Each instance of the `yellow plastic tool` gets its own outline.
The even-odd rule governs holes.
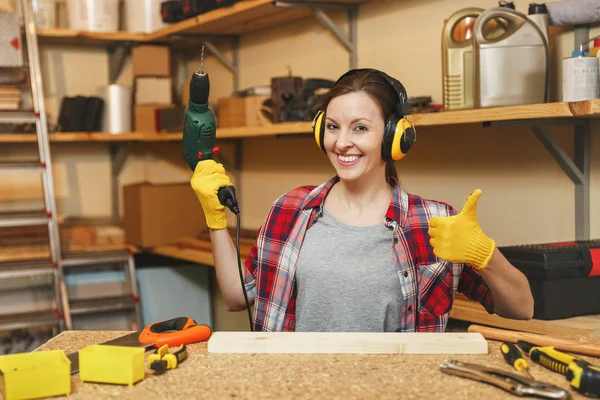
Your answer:
[[[117,384],[127,385],[131,386],[145,378],[145,348],[141,347],[118,346],[106,345],[91,345],[79,351],[80,380],[83,382],[91,382]]]
[[[26,353],[11,354],[0,356],[0,371],[4,377],[3,398],[9,400],[32,399],[69,395],[71,391],[70,362],[62,350],[49,350]]]
[[[164,373],[168,369],[174,369],[176,366],[187,358],[187,349],[185,345],[179,346],[177,350],[172,353],[169,353],[169,345],[163,345],[153,354],[149,355],[147,363],[148,367],[153,370],[158,374]]]

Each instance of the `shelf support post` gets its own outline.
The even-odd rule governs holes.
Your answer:
[[[325,1],[321,2],[312,2],[286,1],[282,0],[280,1],[274,1],[273,5],[277,7],[301,7],[310,8],[314,16],[323,27],[330,31],[348,52],[350,69],[357,68],[358,64],[357,45],[357,32],[358,4],[329,3]],[[322,10],[326,8],[335,9],[342,9],[348,11],[348,21],[349,31],[348,35],[341,31],[327,14]]]
[[[574,150],[574,154],[575,164],[582,173],[583,177],[582,183],[575,183],[575,214],[576,236],[577,240],[590,240],[590,166],[591,162],[590,157],[590,126],[587,120],[585,125],[579,125],[575,127]]]
[[[233,75],[233,81],[234,91],[239,90],[239,56],[240,38],[236,35],[211,35],[183,34],[176,35],[171,35],[170,38],[183,39],[196,39],[202,42],[202,43]],[[232,61],[228,60],[226,56],[212,42],[213,39],[225,39],[232,39]]]
[[[583,121],[579,122],[575,122],[574,131],[574,161],[543,126],[531,125],[531,129],[538,139],[557,162],[563,170],[569,177],[575,185],[574,196],[575,194],[575,232],[576,240],[590,240],[590,132],[589,121]]]
[[[120,220],[119,213],[119,176],[122,170],[128,155],[124,144],[110,144],[109,148],[111,161],[111,175],[112,197],[112,211],[113,219],[116,221]]]
[[[131,47],[132,46],[131,42],[126,42],[108,47],[109,61],[109,83],[111,84],[115,83],[122,69],[126,59],[130,53]]]
[[[575,233],[576,240],[590,240],[590,123],[589,119],[567,118],[546,120],[520,120],[498,121],[484,123],[484,127],[493,126],[528,126],[537,138],[574,184],[574,194],[575,198],[574,211]],[[572,159],[550,133],[547,128],[552,125],[571,125],[574,129],[574,155]]]

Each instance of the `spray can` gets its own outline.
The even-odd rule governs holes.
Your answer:
[[[563,69],[562,74],[562,98],[564,102],[571,102],[595,99],[600,97],[600,84],[599,59],[595,57],[589,57],[583,50],[581,45],[580,50],[576,50],[572,52],[572,57],[563,59],[562,64]]]

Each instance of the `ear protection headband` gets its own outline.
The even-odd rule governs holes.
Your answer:
[[[411,113],[410,106],[405,88],[400,82],[381,71],[374,69],[353,69],[342,75],[336,82],[334,86],[343,79],[358,72],[365,71],[371,71],[376,73],[385,79],[398,95],[398,102],[395,106],[394,112],[386,118],[382,146],[382,157],[385,162],[390,163],[399,160],[404,157],[416,141],[416,132],[413,123],[404,117]],[[326,152],[323,141],[325,130],[325,110],[319,110],[313,120],[312,125],[314,135],[316,143],[323,152]]]

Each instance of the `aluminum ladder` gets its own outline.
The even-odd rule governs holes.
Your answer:
[[[0,228],[48,225],[48,230],[50,257],[49,263],[38,260],[0,263],[0,289],[7,286],[6,280],[30,283],[34,280],[42,281],[49,278],[53,286],[52,310],[0,316],[0,330],[3,331],[33,327],[42,327],[55,326],[57,331],[73,329],[73,315],[83,315],[100,312],[127,310],[136,312],[131,324],[132,331],[141,329],[142,315],[139,292],[133,255],[127,251],[120,251],[76,254],[63,256],[61,248],[54,188],[47,122],[36,28],[31,0],[18,0],[14,17],[22,24],[27,48],[27,60],[33,107],[33,111],[0,111],[0,124],[35,123],[36,130],[39,160],[35,161],[12,161],[0,160],[0,172],[36,170],[41,173],[45,209],[39,212],[0,213]],[[70,301],[65,278],[65,268],[72,269],[76,267],[106,265],[123,265],[128,294],[121,296],[96,299]]]

